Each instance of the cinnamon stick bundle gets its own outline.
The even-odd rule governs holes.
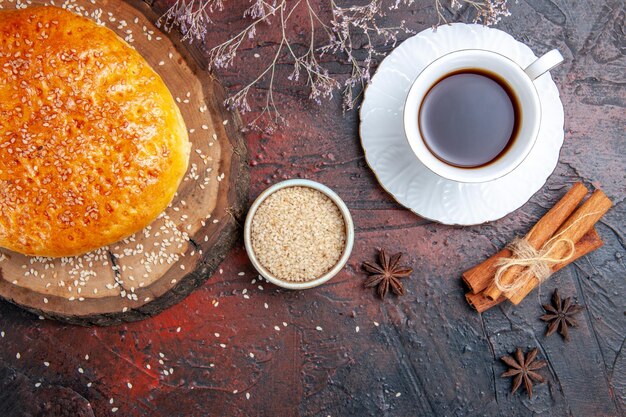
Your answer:
[[[587,193],[587,189],[580,183],[576,183],[554,207],[530,230],[525,239],[529,246],[545,254],[549,250],[550,258],[563,260],[548,267],[549,272],[553,273],[586,254],[600,247],[603,243],[594,226],[613,204],[602,191],[596,190],[589,199],[577,208]],[[485,311],[507,299],[517,305],[524,297],[540,284],[541,280],[533,274],[531,269],[521,265],[509,266],[500,276],[500,284],[505,286],[511,284],[522,275],[523,282],[519,285],[514,285],[515,289],[503,294],[493,282],[502,260],[516,257],[510,250],[505,248],[485,261],[463,273],[462,278],[470,290],[466,295],[467,302],[479,312]]]
[[[550,239],[563,223],[572,213],[588,192],[586,187],[582,183],[578,182],[566,193],[564,197],[537,222],[524,238],[534,249],[539,250]],[[515,265],[509,268],[505,271],[500,279],[502,285],[510,285],[525,267]],[[484,293],[486,297],[492,300],[497,300],[502,293],[493,280],[492,280]]]
[[[559,229],[555,235],[560,239],[571,241],[575,244],[589,231],[593,229],[598,220],[612,207],[612,201],[600,190],[595,190],[591,197],[580,206]],[[540,283],[539,279],[533,276],[527,281],[523,287],[516,291],[504,295],[514,304],[519,304],[526,296],[531,291]],[[557,258],[565,256],[569,249],[566,245],[559,245],[557,240],[552,256]]]
[[[494,306],[499,304],[507,299],[503,294],[496,300],[489,299],[479,290],[476,294],[473,290],[479,288],[482,284],[484,289],[487,285],[487,281],[482,277],[493,278],[495,274],[497,261],[503,257],[511,256],[503,252],[511,252],[507,249],[499,252],[484,262],[469,270],[462,275],[465,282],[474,284],[471,291],[465,294],[468,303],[480,313],[485,311]],[[604,243],[601,239],[595,228],[586,233],[575,246],[575,252],[570,260],[554,265],[551,269],[554,273],[587,254],[601,247]],[[538,286],[539,280],[533,282],[531,290]],[[476,271],[490,271],[483,275],[479,275]]]

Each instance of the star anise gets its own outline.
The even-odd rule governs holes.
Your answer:
[[[390,288],[398,296],[404,295],[404,289],[400,279],[410,276],[413,271],[412,268],[398,265],[403,253],[397,253],[389,258],[383,248],[379,253],[379,261],[377,264],[368,262],[363,262],[363,267],[371,276],[363,283],[366,288],[372,287],[377,285],[377,292],[380,297],[384,298]]]
[[[523,382],[526,391],[530,399],[532,399],[532,389],[533,381],[541,383],[545,381],[543,377],[535,371],[548,365],[545,361],[535,361],[538,351],[537,347],[528,352],[525,357],[521,348],[518,347],[515,352],[515,358],[508,356],[501,357],[501,360],[507,364],[510,368],[500,376],[502,377],[513,377],[513,384],[511,394],[515,393],[522,383]]]
[[[567,297],[562,301],[558,293],[558,289],[555,289],[552,298],[552,305],[542,305],[547,314],[540,317],[540,319],[546,322],[549,322],[546,332],[546,336],[552,335],[558,328],[559,332],[567,342],[569,340],[569,326],[577,327],[579,323],[572,317],[582,311],[583,307],[579,305],[571,303],[571,297]]]

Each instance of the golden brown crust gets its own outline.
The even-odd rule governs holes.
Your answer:
[[[140,230],[157,217],[170,203],[187,168],[190,146],[184,122],[177,106],[165,84],[140,55],[113,32],[87,19],[55,7],[36,7],[12,11],[0,11],[0,246],[25,254],[57,257],[75,255],[115,242]]]

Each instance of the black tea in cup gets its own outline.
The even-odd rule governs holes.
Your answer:
[[[425,144],[432,154],[445,163],[460,168],[476,168],[490,164],[506,153],[514,141],[521,122],[520,106],[516,97],[511,88],[496,75],[480,69],[464,69],[447,74],[433,85],[427,93],[419,109],[418,122],[420,131]]]

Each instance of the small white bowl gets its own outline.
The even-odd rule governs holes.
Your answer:
[[[259,195],[250,208],[245,221],[244,230],[244,240],[245,246],[248,256],[256,270],[266,279],[276,285],[284,288],[300,290],[315,287],[326,282],[339,273],[345,265],[352,251],[354,239],[354,227],[352,218],[348,209],[344,202],[334,191],[320,183],[313,181],[301,179],[293,179],[280,182],[271,186]],[[340,258],[334,267],[325,274],[311,281],[299,282],[293,282],[284,280],[276,277],[270,272],[259,262],[254,253],[251,240],[251,232],[252,220],[258,208],[265,199],[275,192],[281,189],[295,186],[312,188],[322,193],[332,200],[339,209],[344,219],[346,236],[344,249]]]

